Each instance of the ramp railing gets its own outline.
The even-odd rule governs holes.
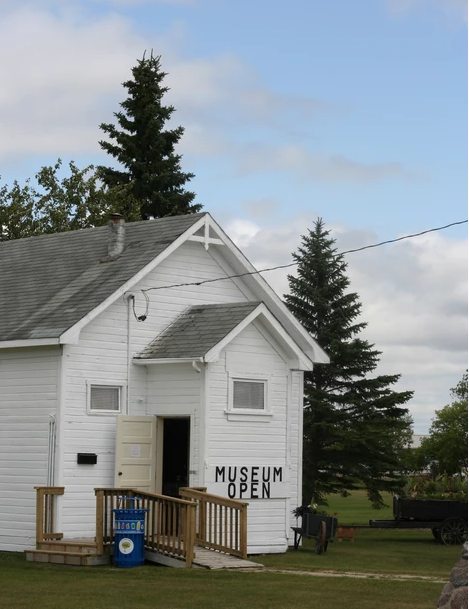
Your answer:
[[[179,493],[182,498],[191,500],[197,507],[197,521],[195,543],[204,547],[225,552],[243,558],[247,558],[247,509],[248,503],[207,493],[205,488],[180,488]]]
[[[36,545],[51,539],[59,540],[63,538],[63,534],[54,531],[55,526],[54,522],[55,512],[55,506],[56,496],[64,495],[64,487],[34,487],[36,490]]]
[[[197,505],[190,501],[146,492],[130,488],[98,488],[94,491],[96,495],[96,539],[98,553],[104,553],[105,548],[114,542],[114,514],[112,510],[120,507],[121,497],[134,497],[140,499],[139,508],[147,509],[144,546],[146,550],[184,558],[186,563],[186,567],[191,567],[194,556]]]

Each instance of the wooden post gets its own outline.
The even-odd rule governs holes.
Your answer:
[[[35,487],[37,492],[36,499],[36,547],[44,540],[44,495],[45,489],[40,487]]]
[[[248,505],[244,504],[241,509],[240,518],[240,550],[242,558],[247,559],[247,509]]]
[[[103,528],[104,524],[103,520],[104,506],[104,491],[101,489],[95,489],[96,501],[96,535],[95,539],[96,543],[96,550],[98,555],[104,555],[104,535]]]
[[[199,513],[199,526],[198,537],[202,542],[206,542],[206,519],[207,505],[206,500],[200,499],[198,503]]]
[[[196,503],[191,503],[193,504],[187,505],[186,516],[186,534],[184,544],[184,548],[186,556],[186,568],[191,568],[194,557],[195,552],[194,550],[195,546],[196,514],[197,507]]]

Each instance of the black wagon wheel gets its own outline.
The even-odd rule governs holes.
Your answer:
[[[324,550],[326,538],[326,525],[325,521],[320,521],[318,529],[316,536],[315,553],[320,555]]]
[[[460,518],[447,518],[442,524],[439,530],[439,541],[446,545],[462,545],[467,539],[467,535],[468,531],[466,522]]]

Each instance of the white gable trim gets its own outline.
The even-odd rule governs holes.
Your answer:
[[[207,363],[218,361],[222,349],[228,345],[235,337],[258,317],[262,316],[272,328],[288,346],[298,359],[300,364],[300,369],[305,370],[313,370],[313,363],[304,353],[270,312],[265,305],[261,303],[221,341],[206,353],[203,360]]]
[[[305,352],[309,359],[316,363],[329,363],[330,360],[328,355],[298,321],[270,286],[255,268],[236,246],[212,217],[208,215],[207,221],[214,232],[216,232],[223,241],[226,247],[236,260],[246,270],[236,274],[241,274],[245,272],[255,284],[254,289],[259,300],[266,301],[269,308],[278,309],[279,314],[286,317],[288,322],[293,326],[295,330],[301,337],[306,344],[304,346]]]
[[[94,309],[85,316],[76,324],[67,330],[60,338],[60,343],[67,343],[71,341],[75,335],[81,331],[81,329],[107,308],[120,297],[121,297],[127,292],[159,264],[164,260],[191,236],[204,226],[206,216],[203,216],[173,242],[162,252],[136,274],[128,281]]]
[[[303,351],[302,362],[329,363],[329,358],[327,354],[316,342],[296,319],[269,285],[210,215],[206,213],[162,252],[97,307],[91,311],[77,323],[62,334],[59,340],[60,344],[75,343],[82,328],[119,298],[129,291],[152,270],[175,251],[186,241],[191,240],[194,236],[198,242],[200,239],[194,234],[203,227],[205,245],[212,243],[216,246],[221,241],[242,270],[238,274],[247,274],[246,280],[250,280],[249,288],[255,292],[259,300],[264,300],[278,318],[285,321],[297,337],[294,341],[297,350]],[[208,237],[210,229],[216,234],[216,238]],[[287,335],[288,331],[281,325],[283,333]],[[30,342],[26,341],[22,346],[29,346]],[[0,343],[2,347],[6,345]]]
[[[41,346],[60,345],[60,338],[46,338],[44,339],[25,339],[5,341],[0,342],[2,348],[15,348],[30,347]]]
[[[170,364],[189,363],[194,364],[198,362],[203,362],[203,357],[193,357],[191,358],[133,358],[132,361],[135,365],[143,366],[147,365],[162,364]]]

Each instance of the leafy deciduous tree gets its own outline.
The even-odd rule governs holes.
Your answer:
[[[358,336],[367,324],[357,321],[361,308],[357,293],[347,292],[350,282],[346,274],[347,265],[341,255],[337,255],[333,240],[325,229],[322,220],[318,220],[302,241],[300,248],[293,256],[298,265],[297,277],[289,276],[290,293],[285,297],[287,305],[308,332],[312,334],[330,356],[330,365],[316,365],[313,371],[305,373],[304,412],[303,498],[321,504],[328,493],[348,494],[349,490],[364,486],[374,507],[382,507],[384,503],[381,493],[396,491],[403,483],[400,457],[409,439],[411,419],[403,405],[412,397],[412,391],[396,392],[390,388],[399,380],[399,375],[386,375],[371,376],[379,361],[380,352],[370,343]]]
[[[421,445],[417,451],[423,464],[432,469],[434,473],[461,474],[468,466],[468,376],[467,369],[461,381],[451,391],[453,399],[452,403],[435,412],[435,417],[430,428],[428,438],[424,438]]]
[[[0,239],[6,240],[91,227],[106,224],[110,211],[122,213],[127,203],[129,195],[124,188],[108,189],[102,183],[92,164],[81,171],[73,162],[69,163],[70,174],[63,177],[59,176],[62,164],[60,158],[54,166],[45,166],[35,175],[36,179],[34,185],[29,178],[22,186],[16,180],[10,189],[7,184],[0,188]],[[140,219],[131,217],[127,219]]]

